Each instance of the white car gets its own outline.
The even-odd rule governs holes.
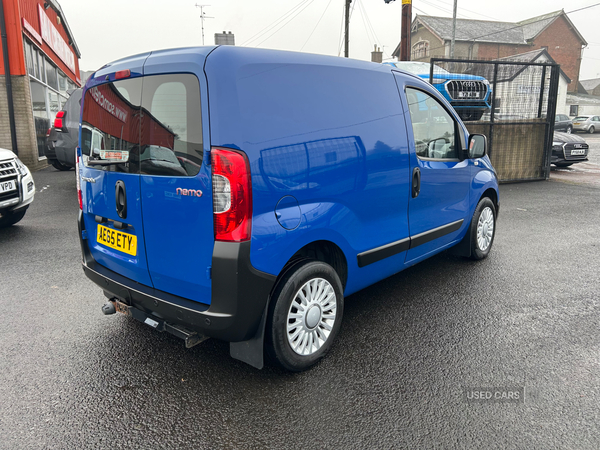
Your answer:
[[[29,206],[33,201],[35,192],[35,186],[33,178],[29,170],[12,151],[0,148],[0,228],[8,227],[17,223],[23,218]]]

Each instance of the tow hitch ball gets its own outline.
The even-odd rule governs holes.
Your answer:
[[[116,312],[116,310],[113,302],[108,302],[102,306],[102,310],[103,314],[108,315],[115,314]]]

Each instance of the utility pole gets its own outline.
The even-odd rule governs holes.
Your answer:
[[[457,6],[457,0],[454,0],[453,15],[452,37],[451,41],[450,52],[450,58],[454,58],[454,50],[455,42],[456,26]]]
[[[353,0],[346,0],[345,7],[345,57],[348,58],[349,56],[349,27],[350,9],[350,5],[352,1]]]
[[[201,9],[201,14],[200,19],[201,17],[202,38],[202,45],[204,45],[204,19],[213,18],[215,17],[205,16],[205,15],[203,11],[203,7],[207,7],[212,5],[203,5],[195,4],[196,7]]]
[[[410,61],[411,35],[412,4],[411,0],[402,0],[402,11],[401,34],[401,38],[400,61]]]
[[[410,61],[410,50],[411,32],[412,10],[412,4],[411,0],[402,0],[402,8],[401,31],[400,54],[399,61]],[[384,0],[385,3],[388,4],[395,0]]]

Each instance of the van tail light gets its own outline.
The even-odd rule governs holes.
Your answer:
[[[219,241],[241,242],[249,240],[251,235],[252,205],[251,177],[249,163],[246,155],[242,152],[219,148],[211,148],[211,157],[213,198],[213,212],[215,239]]]
[[[82,210],[82,193],[81,189],[80,170],[79,166],[80,160],[80,150],[78,147],[76,150],[76,180],[76,184],[78,195],[78,197],[79,209]]]
[[[66,116],[66,112],[64,111],[59,111],[56,115],[54,122],[54,128],[60,131],[62,131],[63,125],[63,120]]]
[[[46,137],[49,137],[51,133],[51,128],[48,128],[46,135]]]

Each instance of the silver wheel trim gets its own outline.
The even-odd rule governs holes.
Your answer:
[[[286,333],[288,342],[293,351],[298,354],[304,356],[312,355],[320,349],[327,340],[333,328],[335,322],[337,305],[335,292],[331,284],[323,278],[314,278],[303,285],[298,291],[293,299],[288,312],[286,324]]]
[[[494,216],[492,211],[490,207],[485,207],[481,213],[478,220],[477,229],[477,242],[478,246],[481,251],[486,251],[490,245],[493,237],[494,229]]]

